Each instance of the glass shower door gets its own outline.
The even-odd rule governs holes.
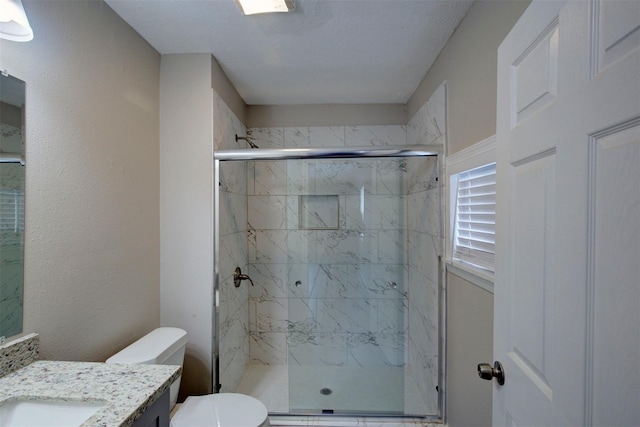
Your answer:
[[[407,305],[405,287],[408,273],[406,267],[406,198],[403,194],[404,159],[358,159],[288,160],[286,166],[287,183],[284,201],[287,207],[285,241],[286,246],[287,298],[288,315],[286,337],[289,393],[289,413],[352,414],[404,414]]]

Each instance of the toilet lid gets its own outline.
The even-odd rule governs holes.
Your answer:
[[[202,396],[189,396],[175,414],[171,420],[172,427],[190,427],[209,426],[232,427],[258,427],[264,425],[268,415],[266,406],[257,399],[247,395],[232,393],[221,393]]]

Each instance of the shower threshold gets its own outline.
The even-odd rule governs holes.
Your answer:
[[[426,405],[410,375],[405,379],[404,368],[398,367],[360,368],[333,366],[276,366],[252,365],[247,368],[236,392],[254,396],[266,405],[269,413],[273,415],[285,415],[284,419],[297,416],[319,418],[324,415],[336,422],[336,417],[346,417],[352,420],[356,417],[374,417],[384,419],[404,417],[404,414],[420,414],[419,418],[423,424],[426,416],[422,416]],[[291,393],[289,379],[290,370],[293,381]],[[429,418],[437,421],[437,415]],[[394,388],[400,392],[393,393]]]

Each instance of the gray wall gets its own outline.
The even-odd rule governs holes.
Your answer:
[[[211,77],[211,56],[207,54],[184,54],[180,55],[163,55],[161,61],[160,100],[160,183],[161,283],[161,325],[184,328],[188,334],[188,339],[181,394],[205,394],[210,392],[212,337],[213,277],[213,176],[211,154],[213,150],[213,123]]]
[[[529,4],[528,0],[519,1],[479,0],[472,6],[407,104],[409,117],[414,113],[443,81],[447,81],[448,154],[454,153],[485,139],[495,133],[496,116],[497,68],[497,48]],[[491,425],[492,386],[490,382],[477,378],[476,363],[492,361],[493,329],[493,295],[449,272],[447,276],[447,366],[447,424],[452,427]]]
[[[246,123],[247,118],[246,113],[247,107],[235,88],[230,81],[215,58],[210,55],[211,65],[211,86],[233,114],[243,123]]]
[[[158,325],[160,320],[159,266],[159,154],[158,141],[159,75],[160,55],[101,1],[25,1],[24,6],[35,33],[34,40],[26,44],[0,40],[0,67],[26,82],[26,211],[24,331],[40,333],[41,356],[46,359],[100,361]]]
[[[400,125],[406,125],[411,116],[407,116],[406,104],[315,104],[313,105],[287,105],[277,106],[251,105],[246,107],[246,126],[251,128],[280,126],[281,127],[330,126]]]
[[[236,148],[235,134],[245,135],[245,127],[239,122],[244,115],[245,105],[210,53],[162,55],[160,70],[160,199],[161,269],[160,273],[161,305],[161,325],[185,328],[189,337],[185,356],[184,371],[180,395],[181,400],[189,395],[210,393],[211,374],[213,295],[213,181],[212,154],[215,148]]]
[[[477,364],[481,362],[493,363],[493,294],[478,287],[453,274],[449,273],[447,277],[447,387],[447,424],[452,427],[467,426],[490,426],[492,419],[492,382],[480,380],[477,375]]]
[[[418,110],[443,81],[448,81],[448,154],[454,153],[495,134],[497,81],[497,48],[506,35],[529,4],[530,0],[477,0],[472,6],[431,67],[423,80],[407,103],[409,118]]]

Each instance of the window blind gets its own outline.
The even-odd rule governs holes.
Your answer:
[[[494,272],[495,236],[496,163],[492,163],[459,173],[456,198],[453,251],[453,259],[468,263]]]
[[[24,229],[24,192],[20,190],[2,190],[0,193],[0,231],[11,231],[15,233],[21,233]]]

